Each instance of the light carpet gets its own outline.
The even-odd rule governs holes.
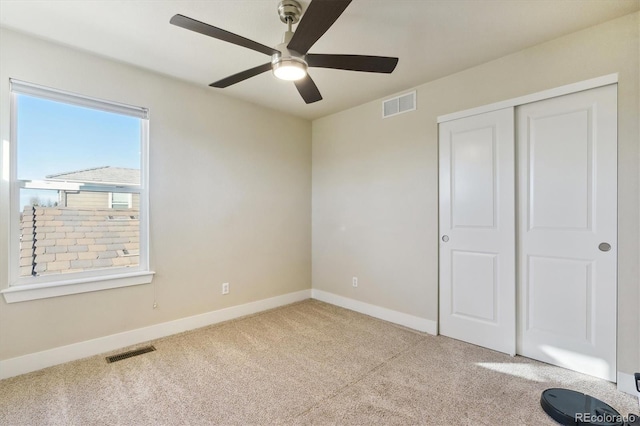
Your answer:
[[[238,425],[305,424],[369,425],[556,425],[540,408],[539,400],[542,390],[552,387],[565,387],[587,393],[607,402],[623,414],[638,412],[637,401],[630,396],[617,391],[615,384],[521,357],[513,357],[441,336],[430,336],[315,300],[309,300],[281,308],[153,341],[157,351],[109,364],[103,358],[121,351],[80,360],[0,381],[0,425]]]

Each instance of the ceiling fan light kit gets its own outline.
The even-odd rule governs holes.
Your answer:
[[[308,51],[341,15],[352,0],[312,0],[303,16],[301,4],[295,0],[281,0],[278,5],[278,14],[281,21],[287,25],[287,30],[284,35],[283,42],[274,49],[230,32],[179,14],[172,17],[170,23],[174,25],[271,56],[271,61],[228,77],[210,84],[211,87],[224,88],[260,74],[270,69],[277,78],[293,82],[304,101],[308,104],[321,100],[322,96],[308,73],[308,67],[315,67],[377,73],[391,73],[397,65],[398,58],[360,55],[309,54]],[[296,31],[292,32],[292,25],[299,22]]]
[[[286,59],[279,59],[275,62],[272,63],[273,74],[279,79],[287,81],[296,81],[304,78],[307,74],[307,63],[294,57]]]
[[[279,79],[289,81],[295,81],[304,78],[307,74],[308,65],[303,56],[296,52],[288,49],[287,46],[294,34],[291,30],[291,24],[299,21],[299,14],[283,17],[282,12],[282,7],[283,3],[292,3],[299,4],[294,0],[287,0],[281,2],[278,9],[282,20],[288,24],[288,31],[284,34],[282,43],[276,46],[277,53],[274,54],[271,61],[273,74]],[[298,10],[301,10],[298,5]]]

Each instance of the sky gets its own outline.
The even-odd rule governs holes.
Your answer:
[[[58,102],[25,95],[17,95],[17,176],[19,180],[42,180],[48,175],[81,170],[95,167],[110,166],[140,169],[140,139],[141,126],[138,118]],[[31,197],[37,196],[44,200],[57,201],[57,191],[26,190],[22,189],[20,199],[20,210],[28,203]]]

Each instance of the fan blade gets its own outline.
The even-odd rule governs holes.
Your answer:
[[[287,48],[302,54],[306,54],[316,41],[327,31],[343,12],[351,2],[351,0],[312,0],[302,18],[292,38],[288,44]]]
[[[247,48],[269,55],[280,53],[279,51],[251,40],[227,31],[210,25],[193,19],[179,14],[177,14],[171,18],[170,23],[177,26],[196,32],[224,41]]]
[[[210,84],[211,87],[224,88],[242,81],[272,69],[271,63],[265,63],[265,64],[246,70],[223,79]]]
[[[306,103],[308,104],[322,100],[322,97],[317,87],[309,75],[300,80],[293,81],[298,91]]]
[[[344,55],[322,54],[307,54],[305,59],[310,67],[328,68],[345,70],[380,73],[389,73],[393,72],[398,62],[398,58],[392,57],[369,56],[361,55]]]

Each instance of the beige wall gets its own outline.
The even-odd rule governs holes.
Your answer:
[[[9,77],[91,96],[150,108],[150,200],[151,264],[156,273],[152,284],[11,304],[0,298],[0,359],[5,359],[240,304],[310,288],[310,255],[311,127],[310,122],[223,96],[205,86],[197,86],[10,31],[0,30],[0,137],[9,141]],[[0,237],[0,288],[7,288],[7,181],[1,180]],[[231,284],[231,294],[222,297],[219,290],[223,281]],[[156,296],[159,309],[151,309]]]
[[[637,305],[639,298],[639,173],[640,96],[639,85],[639,14],[635,13],[549,42],[420,86],[417,90],[417,111],[382,120],[380,100],[313,121],[313,192],[312,196],[313,258],[313,288],[326,291],[435,321],[438,315],[437,116],[462,110],[612,73],[619,73],[619,300],[618,369],[629,374],[640,369],[639,342],[640,321]],[[359,288],[351,287],[351,276],[359,276]]]
[[[630,373],[640,368],[640,319],[634,301],[640,302],[638,287],[640,257],[639,160],[639,13],[552,41],[418,87],[418,110],[382,121],[379,100],[314,121],[312,135],[310,123],[217,94],[217,92],[9,31],[0,32],[0,138],[9,140],[8,81],[10,77],[107,99],[151,108],[151,262],[157,273],[152,284],[8,305],[0,298],[0,360],[311,287],[311,227],[313,231],[313,286],[317,288],[431,320],[437,320],[437,116],[619,71],[620,234],[619,239],[619,369]],[[7,287],[7,207],[0,208],[0,288]],[[231,282],[231,294],[220,296],[220,282]],[[0,198],[6,200],[8,184],[0,179]],[[313,206],[311,210],[311,158],[313,162]],[[351,276],[359,276],[359,288],[351,288]],[[151,309],[155,296],[160,308]],[[172,197],[182,193],[179,203]]]

